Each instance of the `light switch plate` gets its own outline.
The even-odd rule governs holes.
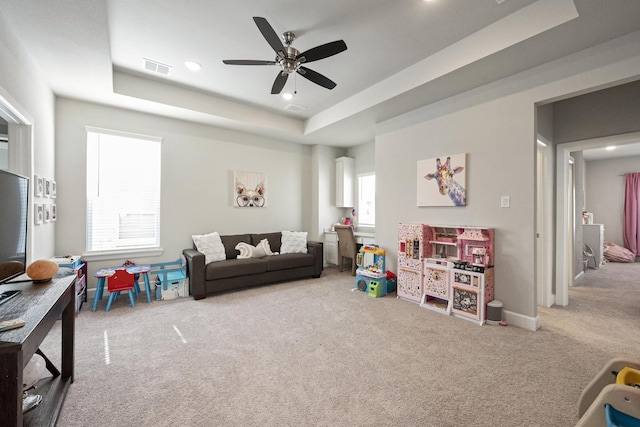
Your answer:
[[[510,196],[501,196],[500,202],[500,206],[503,208],[509,208],[510,206]]]

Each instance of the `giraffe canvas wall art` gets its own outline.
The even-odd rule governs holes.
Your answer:
[[[466,153],[444,156],[423,160],[417,162],[417,206],[466,206]]]

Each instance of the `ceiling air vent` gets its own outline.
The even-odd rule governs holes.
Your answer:
[[[150,60],[145,58],[144,60],[145,64],[145,69],[152,72],[156,72],[160,74],[167,75],[168,75],[171,69],[171,66],[157,62],[157,61]]]
[[[301,112],[307,109],[305,107],[291,103],[284,107],[284,108],[289,111],[294,112]]]

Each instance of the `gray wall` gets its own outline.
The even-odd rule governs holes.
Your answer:
[[[550,103],[537,107],[537,121],[536,125],[538,134],[548,141],[553,143],[555,139],[553,131],[554,123],[554,104]]]
[[[619,85],[554,103],[554,135],[556,144],[640,131],[640,80]]]
[[[376,139],[376,180],[378,188],[377,215],[376,237],[380,244],[391,252],[386,266],[396,272],[397,266],[397,226],[399,222],[441,225],[468,225],[495,228],[495,297],[505,303],[505,309],[531,317],[536,317],[534,277],[534,160],[535,146],[534,103],[520,101],[512,97],[480,104],[432,119],[419,124],[380,136]],[[416,181],[417,161],[466,152],[467,184],[467,207],[416,207]],[[511,197],[511,208],[500,208],[500,198],[504,195]]]
[[[292,143],[286,143],[266,138],[115,108],[60,98],[56,102],[57,119],[56,123],[57,157],[58,211],[56,252],[61,253],[84,253],[86,237],[85,217],[86,207],[86,138],[85,125],[162,137],[161,245],[164,249],[163,256],[147,259],[136,259],[137,262],[161,262],[176,260],[184,248],[191,247],[191,235],[217,231],[223,234],[288,230],[310,230],[312,211],[318,203],[312,200],[311,167],[312,162],[311,147]],[[267,177],[268,205],[265,209],[248,209],[234,208],[232,204],[232,179],[234,170],[266,173]],[[123,259],[89,263],[90,272],[104,265],[118,265]]]
[[[21,147],[24,155],[14,172],[33,178],[33,173],[55,181],[54,106],[54,96],[42,77],[39,69],[33,62],[0,14],[0,95],[7,100],[32,123],[33,138],[31,147]],[[30,219],[28,225],[28,248],[27,261],[50,257],[54,255],[55,234],[55,223],[52,222],[34,226],[33,219],[33,203],[50,203],[51,199],[34,197],[33,186],[30,186]]]
[[[577,276],[583,269],[583,230],[581,225],[583,220],[582,213],[585,209],[585,188],[586,166],[582,151],[570,153],[575,160],[574,167],[574,225],[575,223],[574,232],[574,275]]]
[[[422,108],[378,125],[376,141],[376,175],[378,190],[376,241],[388,250],[388,268],[394,270],[397,264],[397,222],[486,226],[495,228],[496,298],[504,302],[504,307],[521,326],[532,327],[537,320],[534,250],[535,246],[535,162],[537,126],[535,118],[535,106],[545,104],[555,99],[567,98],[595,87],[600,87],[637,76],[640,63],[639,33],[542,66]],[[416,207],[416,161],[456,153],[467,153],[467,185],[468,205],[462,208]],[[511,208],[500,208],[501,195],[511,196]],[[553,132],[557,143],[556,127]]]
[[[605,234],[605,240],[623,246],[622,222],[623,214],[625,179],[624,174],[631,172],[640,172],[640,156],[622,158],[586,162],[586,210],[594,214],[594,223],[604,224]]]

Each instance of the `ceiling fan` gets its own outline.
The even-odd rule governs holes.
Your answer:
[[[223,63],[230,65],[277,65],[281,68],[272,86],[271,94],[280,94],[290,74],[296,72],[310,81],[328,89],[333,89],[337,84],[323,75],[304,66],[302,64],[326,58],[347,50],[346,43],[342,40],[335,41],[317,46],[301,53],[290,45],[295,40],[295,34],[289,31],[283,34],[284,45],[272,27],[264,17],[252,17],[263,36],[276,53],[275,61],[257,60],[223,60]]]

